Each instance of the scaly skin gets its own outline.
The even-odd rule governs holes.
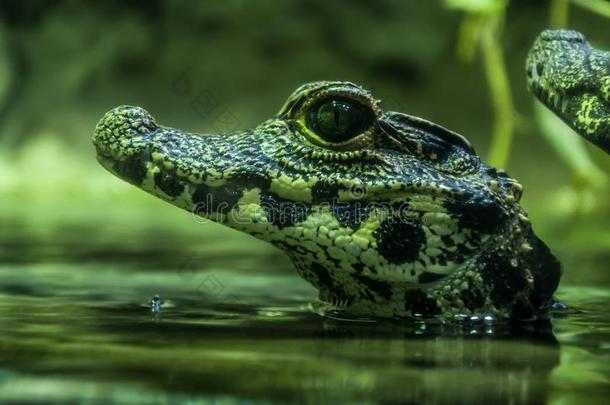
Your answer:
[[[592,48],[583,35],[577,32],[564,30],[546,30],[540,34],[529,53],[526,64],[529,89],[550,109],[578,133],[586,139],[603,149],[606,153],[610,153],[610,52]]]
[[[356,315],[403,318],[417,317],[446,319],[464,315],[493,316],[497,318],[532,319],[545,316],[560,276],[559,265],[546,246],[533,234],[528,218],[518,204],[523,187],[504,172],[483,164],[465,138],[433,123],[401,113],[381,111],[378,101],[362,88],[349,82],[316,82],[303,85],[292,94],[276,116],[253,129],[234,134],[201,136],[158,125],[146,111],[137,107],[121,106],[107,113],[97,125],[93,139],[101,164],[118,176],[144,190],[175,205],[272,243],[287,253],[301,276],[318,288],[321,308],[340,310]]]

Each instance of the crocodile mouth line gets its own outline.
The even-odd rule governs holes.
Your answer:
[[[196,203],[193,198],[198,187],[202,187],[216,200],[215,193],[222,191],[226,184],[231,184],[232,177],[219,178],[210,182],[192,174],[185,174],[179,170],[175,160],[156,156],[150,147],[146,147],[138,155],[121,159],[99,150],[97,159],[103,167],[112,173],[130,182],[130,176],[126,176],[124,167],[129,167],[133,160],[145,170],[141,181],[131,183],[143,188],[148,192],[170,202],[177,200],[177,197],[187,197],[194,203],[190,210],[196,209]],[[378,210],[392,212],[396,215],[400,216],[402,212],[410,212],[415,211],[422,213],[442,214],[447,212],[442,206],[448,201],[452,201],[465,196],[458,191],[429,186],[411,186],[405,183],[404,187],[394,190],[383,189],[378,192],[374,190],[357,189],[353,191],[355,199],[341,199],[337,197],[327,201],[311,202],[278,197],[267,189],[258,189],[264,194],[269,193],[283,204],[301,205],[302,209],[314,209],[335,211],[342,207],[355,206],[363,212]],[[183,190],[177,196],[172,196],[158,186],[154,180],[155,176],[169,179]],[[242,192],[250,191],[246,186]],[[226,202],[220,201],[215,201],[221,204]]]
[[[332,209],[342,206],[353,205],[361,206],[363,211],[375,208],[381,209],[386,208],[400,212],[401,210],[412,211],[414,205],[426,206],[419,212],[440,213],[446,212],[442,207],[443,203],[449,200],[457,200],[461,192],[430,186],[419,186],[409,185],[405,183],[403,188],[392,190],[388,190],[383,187],[379,191],[366,189],[366,186],[350,188],[346,187],[345,191],[354,194],[349,198],[341,197],[333,197],[327,201],[311,202],[285,197],[279,197],[267,188],[262,189],[253,185],[251,188],[259,188],[263,194],[268,193],[283,203],[300,204],[311,207],[317,206]],[[225,184],[230,184],[233,178],[229,177],[216,179],[210,183],[199,178],[195,178],[191,175],[187,175],[178,170],[176,164],[168,163],[162,159],[155,159],[151,157],[149,161],[150,171],[156,171],[162,175],[173,178],[178,182],[182,182],[189,189],[191,194],[195,188],[202,186],[214,190],[222,189]],[[402,200],[402,206],[397,209],[395,204]],[[248,186],[244,187],[244,191],[249,190]],[[411,202],[404,202],[405,198]]]
[[[547,106],[563,113],[567,111],[569,102],[569,98],[555,89],[543,75],[539,75],[535,66],[531,66],[528,70],[528,86],[536,97]]]
[[[118,156],[107,150],[101,146],[96,144],[95,148],[96,154],[96,159],[106,168],[105,164],[111,164],[114,162],[121,160]]]

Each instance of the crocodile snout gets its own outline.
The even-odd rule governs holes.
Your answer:
[[[101,119],[96,126],[93,138],[93,142],[100,157],[122,160],[132,156],[140,154],[150,143],[151,134],[159,128],[154,119],[147,111],[139,107],[125,106],[121,106],[113,109],[106,113]]]
[[[133,184],[140,186],[147,174],[147,166],[150,159],[150,152],[153,136],[159,128],[154,119],[147,111],[139,107],[121,106],[111,110],[104,115],[96,126],[93,138],[93,143],[96,148],[98,161],[108,170],[120,177]]]

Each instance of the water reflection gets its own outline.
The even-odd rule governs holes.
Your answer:
[[[348,322],[320,317],[309,310],[305,298],[276,299],[271,307],[268,295],[241,297],[241,302],[209,302],[204,305],[195,297],[178,298],[151,318],[150,308],[138,302],[122,303],[114,299],[100,300],[98,295],[81,294],[81,302],[75,302],[69,288],[50,298],[20,294],[4,294],[0,314],[7,331],[1,336],[2,356],[1,365],[17,382],[26,379],[37,385],[51,376],[61,379],[62,392],[55,392],[52,385],[47,386],[49,397],[62,400],[67,382],[78,380],[102,385],[112,382],[114,394],[132,395],[135,388],[148,387],[142,395],[149,398],[159,388],[175,399],[188,393],[194,397],[214,398],[225,395],[262,401],[268,399],[316,402],[321,399],[348,402],[408,401],[443,402],[457,400],[465,402],[496,401],[519,403],[546,400],[549,373],[558,364],[559,352],[550,324],[531,325],[517,329],[494,325],[491,333],[483,322],[476,331],[469,326],[381,321],[371,322]],[[0,389],[0,399],[10,391]]]

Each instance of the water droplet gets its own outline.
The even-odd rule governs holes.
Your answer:
[[[151,312],[156,313],[160,313],[161,311],[162,301],[160,296],[156,295],[151,299],[150,304],[150,308]]]

